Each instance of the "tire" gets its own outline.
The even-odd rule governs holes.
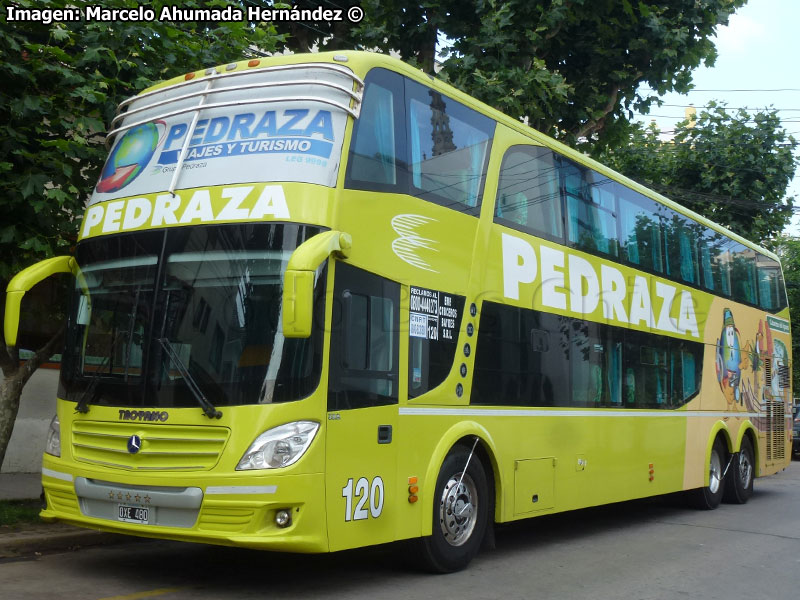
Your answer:
[[[726,478],[725,491],[723,499],[726,503],[739,504],[745,504],[751,496],[753,491],[753,485],[755,465],[753,448],[749,438],[746,435],[742,440],[740,451],[734,455]]]
[[[718,437],[713,444],[709,464],[709,485],[695,490],[691,490],[689,498],[692,505],[696,508],[703,510],[712,510],[717,508],[721,503],[725,489],[725,483],[723,479],[723,475],[727,462],[727,453],[724,444]]]
[[[432,535],[419,540],[420,557],[423,569],[436,573],[448,573],[464,569],[479,551],[487,526],[489,501],[486,475],[480,459],[475,452],[470,459],[470,449],[462,446],[455,446],[444,460],[438,476],[433,499],[433,512]],[[468,468],[464,473],[464,467],[469,460]]]

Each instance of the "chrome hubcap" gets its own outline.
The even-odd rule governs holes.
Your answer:
[[[709,489],[712,494],[716,494],[720,488],[722,480],[722,468],[720,456],[717,452],[712,451],[710,464]]]
[[[740,452],[739,455],[738,467],[739,471],[739,478],[743,488],[747,488],[749,487],[752,475],[752,465],[749,456],[744,452]]]
[[[471,477],[467,474],[458,473],[451,476],[444,487],[440,501],[439,521],[444,538],[451,546],[461,546],[469,539],[475,526],[477,502],[477,489]]]

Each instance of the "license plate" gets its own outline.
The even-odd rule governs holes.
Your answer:
[[[118,507],[118,520],[125,522],[143,524],[148,524],[149,520],[149,508],[124,505],[120,504]]]

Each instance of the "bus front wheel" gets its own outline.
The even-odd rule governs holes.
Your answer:
[[[753,493],[754,467],[755,464],[752,444],[749,438],[745,436],[742,440],[740,451],[733,458],[726,481],[724,497],[724,501],[728,503],[739,504],[745,504]]]
[[[487,527],[489,500],[487,478],[480,458],[466,446],[456,446],[448,455],[442,465],[437,481],[434,496],[432,535],[420,540],[422,565],[432,572],[445,573],[457,571],[466,567],[478,552]]]
[[[726,449],[721,439],[717,438],[714,443],[712,448],[708,466],[709,472],[709,485],[691,491],[690,496],[691,503],[697,508],[705,510],[712,510],[718,507],[721,503],[725,488],[724,474],[727,462],[726,459]]]

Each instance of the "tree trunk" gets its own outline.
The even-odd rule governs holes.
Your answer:
[[[3,361],[3,372],[4,378],[0,384],[0,467],[2,467],[19,408],[22,391],[25,385],[39,366],[51,356],[63,337],[65,326],[62,326],[56,334],[31,358],[20,365],[18,359],[11,362]],[[16,352],[8,353],[12,356],[16,356]]]

